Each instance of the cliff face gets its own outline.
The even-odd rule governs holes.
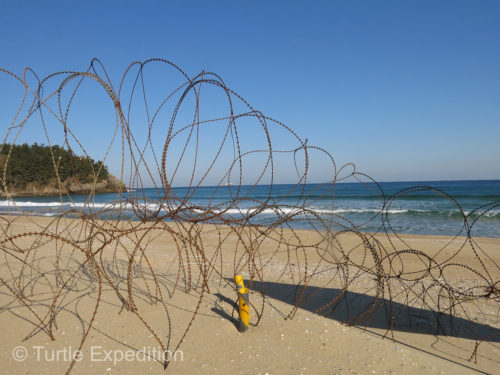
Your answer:
[[[10,187],[5,190],[0,190],[0,196],[38,196],[66,194],[79,194],[102,193],[110,193],[114,192],[118,193],[126,191],[126,186],[118,179],[110,174],[107,179],[99,180],[96,184],[90,183],[83,183],[70,179],[61,184],[60,189],[56,181],[52,181],[48,184],[29,183],[25,187],[21,188]]]

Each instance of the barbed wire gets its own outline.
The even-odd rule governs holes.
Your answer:
[[[90,156],[88,143],[102,135],[77,136],[80,130],[70,119],[81,92],[89,81],[104,91],[114,116],[109,141],[102,149],[104,164],[118,153],[121,167],[119,180],[128,179],[114,199],[102,207],[95,204],[102,169],[93,169],[93,182],[83,203],[78,203],[60,176],[57,160],[52,156],[61,211],[29,230],[19,226],[21,215],[38,214],[19,207],[6,178],[11,154],[9,150],[2,162],[2,185],[10,213],[0,216],[2,262],[0,277],[2,294],[12,299],[0,311],[15,303],[34,314],[26,339],[42,333],[56,339],[55,325],[71,294],[94,293],[94,305],[79,344],[80,351],[94,326],[105,292],[116,295],[115,303],[139,320],[164,351],[180,348],[213,284],[230,286],[234,274],[246,274],[252,291],[253,325],[257,325],[274,297],[290,303],[290,311],[281,311],[283,318],[293,318],[299,308],[334,317],[349,325],[367,326],[381,316],[388,335],[403,326],[418,330],[431,327],[432,332],[470,338],[475,342],[470,359],[476,360],[481,342],[499,342],[500,267],[495,260],[472,236],[473,226],[490,211],[500,206],[500,201],[486,204],[467,214],[452,196],[431,186],[414,186],[387,197],[381,185],[350,163],[338,168],[330,152],[308,143],[285,124],[258,111],[214,73],[203,72],[191,78],[183,70],[168,60],[156,59],[131,63],[116,90],[101,61],[93,58],[87,71],[62,71],[40,78],[29,68],[20,77],[2,68],[0,72],[20,87],[23,94],[11,122],[6,127],[0,151],[21,140],[37,123],[49,147],[60,141],[69,152]],[[392,228],[390,211],[394,202],[402,196],[423,191],[431,192],[454,206],[463,219],[463,230],[432,253],[418,248]],[[377,233],[362,232],[363,224],[356,224],[334,210],[324,213],[312,208],[312,203],[323,198],[335,200],[334,185],[349,178],[364,184],[378,200],[379,208],[367,222],[380,222]],[[195,295],[196,303],[181,333],[173,341],[173,321],[167,306],[179,292]],[[328,161],[330,178],[313,193],[305,189],[313,164],[312,154],[320,154]],[[287,192],[275,195],[279,158],[284,157],[298,176]],[[155,106],[145,81],[162,79],[160,72],[146,77],[147,68],[168,68],[173,87],[159,87]],[[163,335],[145,313],[145,306],[162,305],[169,328]],[[498,312],[482,325],[473,320],[487,305]],[[212,108],[212,97],[206,102],[205,90],[224,99],[222,115]],[[216,181],[213,191],[201,204],[196,195],[209,181]],[[134,128],[135,111],[140,100],[144,122]],[[174,187],[181,173],[188,180],[182,194]],[[164,239],[165,253],[151,251],[159,237]],[[464,264],[460,256],[469,250],[475,261]],[[152,183],[155,199],[145,192],[144,187]],[[205,132],[214,132],[220,131],[218,143]],[[263,223],[254,219],[263,212],[269,216]],[[256,194],[264,182],[269,188]],[[205,113],[218,115],[207,119]]]

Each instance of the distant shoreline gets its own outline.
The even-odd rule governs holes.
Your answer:
[[[359,231],[360,234],[379,239],[396,238],[418,241],[434,241],[441,242],[460,241],[461,243],[469,238],[464,235],[458,235],[456,236],[450,235],[421,234],[400,232],[396,233],[391,233],[363,231]],[[9,218],[22,221],[28,220],[42,224],[47,225],[55,221],[62,220],[78,221],[82,219],[75,216],[64,213],[64,214],[50,216],[44,215],[29,215],[19,212],[13,212],[10,214],[0,213],[0,218],[10,222]],[[224,227],[231,228],[226,224],[203,222],[197,222],[199,223],[168,220],[161,221],[167,225],[176,225],[179,223],[184,223],[188,225],[197,225],[209,228],[212,227]],[[109,223],[118,222],[128,223],[135,226],[139,223],[146,225],[153,222],[155,221],[142,223],[139,218],[135,219],[123,218],[117,219],[101,218],[97,218],[96,222]],[[488,243],[492,243],[497,245],[500,252],[500,238],[492,237],[472,236],[473,238]],[[326,233],[326,230],[317,230],[309,228],[294,228],[293,231],[302,234]],[[356,235],[357,232],[353,231],[344,232],[331,230],[332,233],[337,234],[347,233],[350,235]],[[265,226],[253,226],[260,227],[264,231],[269,228]],[[292,231],[290,228],[282,228],[286,231]],[[242,227],[248,226],[245,224],[237,226]]]
[[[28,186],[22,189],[17,189],[13,187],[7,188],[7,192],[4,190],[0,190],[0,197],[11,197],[15,198],[20,197],[57,197],[63,195],[82,195],[95,194],[118,193],[126,191],[126,186],[111,174],[108,179],[100,180],[96,183],[90,183],[70,182],[66,181],[61,184],[66,185],[60,188],[56,187],[54,183],[45,185],[35,184],[28,184]]]
[[[409,233],[431,235],[466,236],[469,231],[474,238],[500,238],[500,181],[441,182],[430,185],[405,183],[382,183],[379,187],[362,183],[342,184],[273,185],[173,188],[168,192],[154,188],[132,191],[122,190],[122,194],[111,192],[106,193],[64,194],[36,196],[28,195],[0,199],[0,213],[9,214],[16,210],[29,215],[56,216],[71,211],[77,216],[79,209],[82,213],[106,217],[119,217],[132,220],[166,218],[176,216],[176,220],[191,220],[201,222],[232,223],[246,223],[266,227],[274,225],[290,226],[296,229],[318,228],[336,231],[351,229],[369,233],[382,232]]]

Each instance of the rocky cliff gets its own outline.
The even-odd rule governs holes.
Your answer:
[[[64,194],[79,194],[102,193],[109,193],[113,192],[120,193],[126,191],[126,186],[118,179],[110,174],[107,179],[102,179],[95,183],[84,183],[76,181],[67,180],[59,186],[56,180],[48,184],[41,184],[32,182],[21,188],[17,187],[9,187],[3,190],[0,190],[0,196],[48,196]]]

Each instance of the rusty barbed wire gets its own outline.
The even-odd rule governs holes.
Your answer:
[[[60,176],[57,159],[52,155],[61,210],[28,229],[19,226],[21,216],[37,214],[18,206],[6,178],[12,151],[2,160],[2,187],[10,211],[0,217],[2,262],[0,266],[1,295],[8,299],[0,313],[15,304],[33,314],[25,340],[41,333],[55,340],[58,315],[68,311],[67,302],[73,295],[93,294],[94,298],[88,321],[82,321],[83,332],[78,349],[82,349],[107,294],[112,294],[120,313],[133,314],[164,351],[180,348],[213,285],[229,285],[234,274],[246,274],[252,291],[251,306],[256,317],[251,324],[258,325],[268,305],[273,306],[273,297],[290,303],[290,311],[281,311],[283,318],[292,318],[301,307],[352,325],[368,326],[373,320],[382,320],[387,335],[398,329],[426,330],[475,340],[470,359],[476,360],[481,342],[499,342],[500,267],[471,235],[475,222],[500,205],[498,201],[480,207],[467,215],[453,196],[430,186],[415,186],[388,197],[378,183],[349,164],[338,168],[331,153],[304,140],[286,125],[258,111],[214,73],[204,72],[190,78],[182,69],[167,60],[155,59],[129,64],[116,90],[101,61],[93,58],[87,71],[60,71],[41,79],[30,69],[25,69],[21,78],[2,68],[0,72],[21,87],[22,96],[11,122],[6,127],[0,151],[17,142],[36,125],[49,147],[59,143],[72,153],[90,156],[88,142],[99,136],[78,136],[80,125],[73,125],[72,113],[87,82],[102,90],[113,113],[112,136],[102,148],[103,164],[118,154],[121,181],[128,179],[115,198],[103,207],[95,206],[96,191],[103,168],[93,170],[91,187],[83,202],[78,202]],[[432,254],[416,247],[392,228],[390,210],[398,197],[427,190],[454,205],[463,218],[463,230]],[[379,221],[379,230],[374,233],[361,232],[361,225],[334,211],[318,213],[310,204],[319,198],[306,191],[313,153],[322,155],[331,167],[325,186],[331,187],[328,198],[334,200],[334,185],[349,178],[369,186],[380,207],[368,221]],[[168,307],[179,293],[188,293],[196,298],[190,315],[174,339],[174,326]],[[288,192],[277,197],[272,194],[277,180],[278,158],[285,158],[298,177]],[[148,92],[146,70],[154,67],[153,80],[164,77],[154,69],[168,69],[171,85],[157,90],[159,98]],[[163,307],[169,328],[161,334],[145,308],[154,305]],[[215,177],[215,189],[202,205],[196,200],[196,192]],[[181,195],[174,187],[180,172],[187,172],[187,186]],[[498,312],[479,325],[473,319],[487,307]],[[204,129],[221,129],[219,143],[204,139]],[[224,100],[222,113],[217,111],[212,96],[205,105],[205,90]],[[466,249],[473,254],[475,261],[466,265],[459,258]],[[136,107],[139,100],[144,121],[136,127]],[[152,184],[156,199],[145,195],[144,186]],[[253,220],[261,213],[272,214],[264,223]],[[254,194],[264,182],[270,188],[258,197]],[[160,237],[168,250],[160,251],[156,243]],[[289,143],[273,136],[276,132],[287,135]],[[297,225],[308,226],[307,237]],[[76,366],[73,360],[66,373]]]

